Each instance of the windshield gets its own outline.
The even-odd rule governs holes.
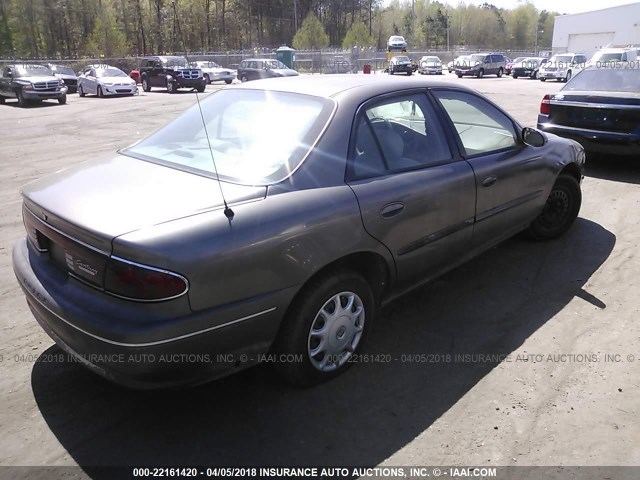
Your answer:
[[[486,55],[471,55],[470,58],[473,63],[477,62],[481,63],[484,62],[485,56]]]
[[[121,69],[113,68],[106,68],[108,69],[104,69],[96,70],[96,76],[99,77],[127,77],[127,74],[120,70]]]
[[[423,57],[422,60],[424,62],[431,62],[440,63],[440,59],[437,57],[429,56],[425,56],[427,57]]]
[[[559,56],[553,56],[548,63],[553,64],[559,63],[564,64],[568,64],[572,62],[573,57],[570,55],[557,55]]]
[[[166,58],[162,60],[163,64],[167,67],[188,68],[189,68],[189,65],[186,59],[182,57],[169,57],[171,58]]]
[[[52,71],[56,73],[67,75],[75,76],[75,74],[74,70],[70,67],[58,65],[53,65],[51,68]]]
[[[199,62],[195,62],[195,66],[199,68],[221,68],[218,64],[214,62],[202,61],[197,61]]]
[[[601,91],[632,92],[636,93],[640,92],[640,76],[635,68],[589,68],[574,77],[562,90],[575,91]]]
[[[598,52],[593,56],[592,61],[595,62],[622,61],[622,52],[609,52],[611,53]]]
[[[184,170],[215,177],[214,159],[220,179],[248,185],[262,185],[276,183],[286,178],[303,160],[320,135],[332,112],[334,103],[328,99],[298,94],[257,90],[242,89],[238,90],[222,90],[211,95],[201,103],[208,140],[198,107],[194,106],[172,122],[137,144],[124,151],[126,155]]]
[[[404,42],[404,38],[401,36],[392,36],[391,38],[390,36],[389,42]]]
[[[396,56],[392,58],[394,59],[393,60],[397,62],[410,62],[409,58],[406,56]]]
[[[40,76],[53,76],[53,73],[48,67],[40,65],[25,65],[21,66],[17,66],[15,69],[15,76],[19,77]]]

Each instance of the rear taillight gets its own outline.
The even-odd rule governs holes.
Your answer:
[[[546,115],[550,115],[551,111],[550,102],[550,95],[546,94],[543,98],[540,105],[540,114]]]
[[[188,281],[181,275],[164,270],[131,262],[115,257],[111,257],[108,264],[105,279],[105,291],[115,296],[138,301],[161,301],[177,297],[185,293],[188,289]]]

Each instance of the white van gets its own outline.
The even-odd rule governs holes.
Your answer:
[[[557,54],[550,58],[548,62],[541,66],[538,72],[538,77],[541,81],[545,81],[548,79],[554,79],[566,82],[579,71],[583,69],[587,61],[586,55],[579,53],[565,53],[563,54]]]
[[[603,48],[594,54],[590,61],[589,60],[588,65],[597,65],[595,66],[605,65],[610,63],[634,61],[637,59],[637,49],[625,48]]]

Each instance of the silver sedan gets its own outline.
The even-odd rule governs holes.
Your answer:
[[[118,68],[106,65],[87,66],[78,78],[78,90],[79,96],[83,97],[88,94],[94,94],[100,97],[118,95],[136,95],[138,92],[136,82],[132,79],[124,72]]]

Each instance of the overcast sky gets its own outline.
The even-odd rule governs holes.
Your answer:
[[[585,12],[615,6],[633,3],[638,3],[631,0],[531,0],[538,10],[559,11],[557,12],[571,14]],[[501,8],[513,8],[519,5],[521,0],[464,0],[464,3],[481,5],[486,1],[495,5]],[[457,0],[439,0],[443,3],[455,6],[461,3]],[[384,4],[389,4],[391,0],[384,0]]]

